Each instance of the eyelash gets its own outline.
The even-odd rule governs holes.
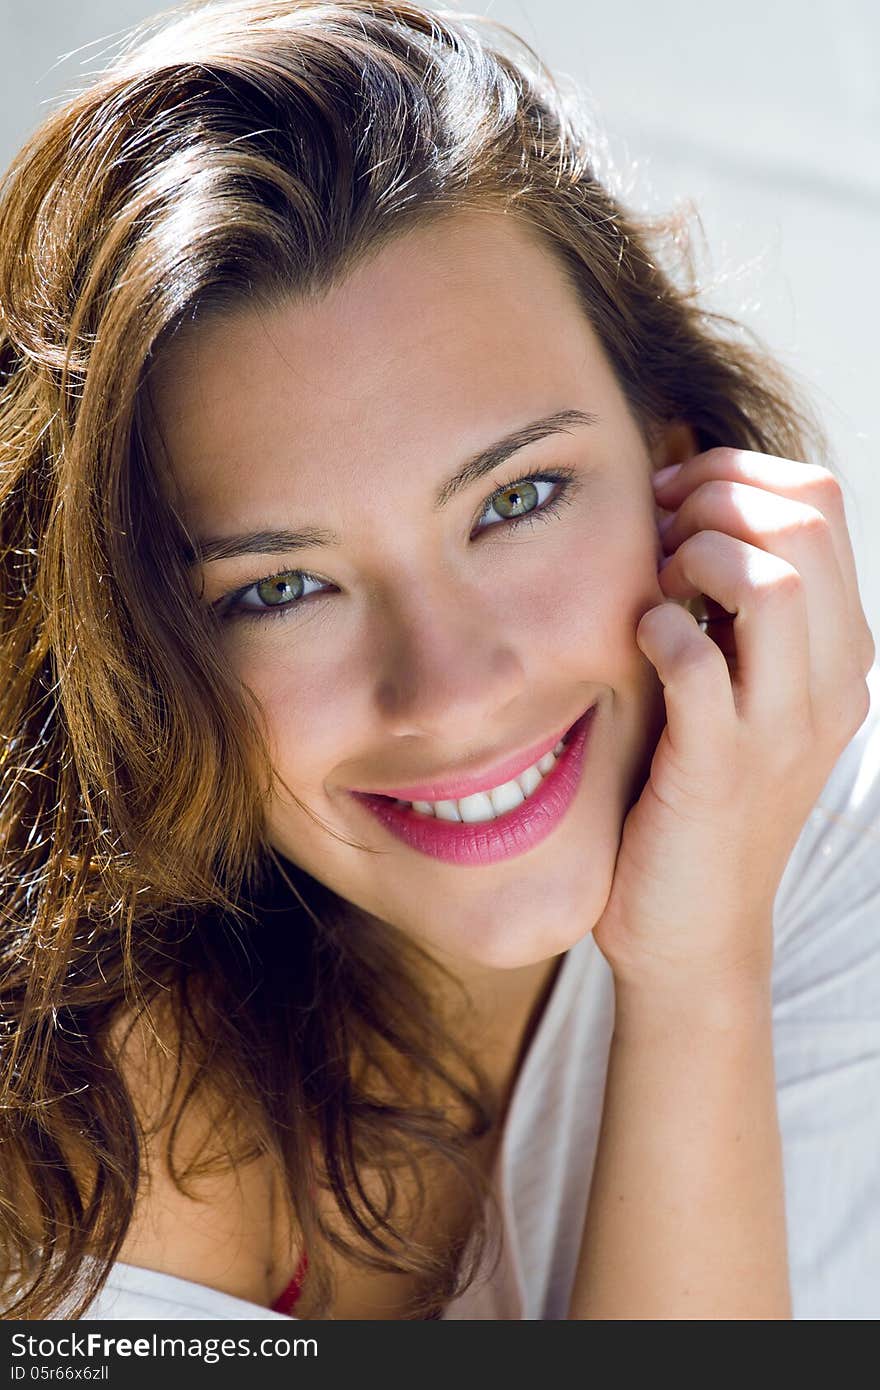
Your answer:
[[[486,500],[475,521],[481,521],[497,498],[526,482],[549,482],[559,484],[558,490],[547,500],[519,517],[505,518],[482,530],[512,529],[541,520],[548,520],[564,505],[571,501],[569,494],[576,471],[573,467],[557,471],[527,474],[500,486]],[[310,598],[325,597],[320,593],[308,594],[283,605],[277,605],[258,610],[240,607],[239,602],[246,594],[272,579],[297,574],[307,580],[324,583],[319,577],[302,570],[285,570],[265,577],[224,596],[212,606],[219,611],[220,622],[264,622],[271,619],[287,617],[293,610],[297,610]]]

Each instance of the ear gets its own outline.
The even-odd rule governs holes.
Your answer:
[[[656,425],[652,434],[650,452],[653,472],[665,466],[681,463],[693,457],[700,452],[695,432],[691,425],[680,419],[674,419]]]

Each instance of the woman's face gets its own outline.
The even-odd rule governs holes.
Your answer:
[[[323,300],[197,323],[171,345],[153,378],[154,403],[170,456],[178,510],[198,541],[269,531],[319,529],[334,533],[333,543],[276,549],[263,539],[252,552],[205,560],[192,574],[203,603],[223,609],[222,654],[263,706],[277,779],[267,806],[271,842],[284,855],[344,898],[406,932],[447,964],[514,968],[558,956],[592,928],[607,902],[625,814],[642,789],[664,718],[660,680],[634,641],[639,616],[664,599],[657,582],[658,541],[650,469],[697,452],[689,429],[671,426],[649,453],[602,351],[557,263],[532,234],[502,214],[465,212],[397,239]],[[574,800],[544,839],[489,863],[453,862],[400,840],[351,791],[383,791],[486,771],[478,786],[495,787],[497,765],[558,735],[596,703]],[[443,488],[471,457],[526,426],[566,410],[591,418],[537,437],[436,504]],[[353,845],[339,841],[300,809],[293,793]]]

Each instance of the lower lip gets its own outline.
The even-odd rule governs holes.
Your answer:
[[[398,806],[389,799],[362,792],[352,793],[394,836],[419,852],[448,863],[481,866],[517,857],[538,845],[549,836],[565,815],[575,797],[581,778],[587,742],[596,708],[594,704],[572,727],[562,753],[551,770],[531,796],[510,811],[490,821],[466,823],[441,820]]]

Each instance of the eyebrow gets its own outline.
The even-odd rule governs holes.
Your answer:
[[[564,409],[531,422],[513,431],[473,456],[437,490],[434,501],[433,511],[442,510],[454,497],[520,450],[553,434],[571,431],[573,427],[594,425],[600,422],[600,416],[577,409]],[[324,547],[342,544],[341,539],[333,532],[319,527],[307,526],[296,530],[284,529],[264,530],[197,539],[185,558],[189,565],[204,564],[240,555],[281,554],[304,548]]]

